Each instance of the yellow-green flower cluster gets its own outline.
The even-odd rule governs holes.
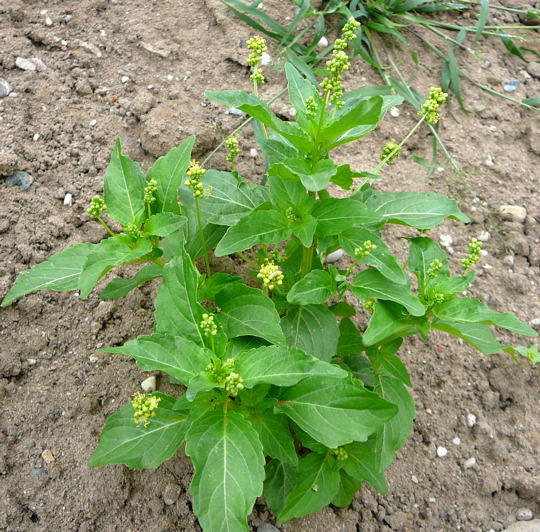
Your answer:
[[[202,168],[196,160],[192,160],[188,168],[187,173],[188,178],[185,182],[185,185],[192,190],[194,197],[199,198],[205,198],[210,196],[211,192],[211,187],[206,187],[202,184],[201,177],[205,174],[206,170]]]
[[[431,87],[428,98],[422,106],[422,111],[420,111],[420,114],[425,116],[426,122],[431,123],[437,123],[441,119],[438,109],[447,101],[448,94],[443,92],[441,88]]]
[[[331,450],[331,452],[334,456],[337,461],[344,461],[348,459],[348,454],[346,450],[343,448],[339,447],[336,449]]]
[[[259,36],[256,36],[249,39],[246,43],[247,47],[251,52],[247,60],[247,64],[253,68],[253,72],[249,78],[256,84],[260,84],[264,83],[265,79],[262,73],[262,69],[258,66],[264,53],[267,51],[267,47],[265,39]]]
[[[150,179],[147,185],[144,190],[144,202],[149,205],[150,205],[156,201],[155,194],[156,190],[157,192],[158,185],[157,181],[154,179]]]
[[[287,208],[285,212],[285,215],[288,220],[288,221],[293,222],[299,221],[299,218],[296,213],[294,207],[291,206]]]
[[[202,313],[202,320],[200,324],[200,328],[202,329],[206,337],[215,336],[217,333],[217,326],[215,322],[215,315],[207,313]]]
[[[158,408],[161,398],[153,395],[137,392],[131,402],[134,412],[134,421],[136,425],[143,424],[146,428],[150,422],[150,418],[157,415],[156,409]]]
[[[140,226],[134,223],[130,223],[125,226],[124,225],[123,232],[129,236],[134,239],[138,239],[142,237],[144,233],[143,232],[140,228]]]
[[[362,248],[355,248],[354,251],[355,258],[358,260],[361,259],[370,254],[378,247],[372,243],[371,240],[367,240],[363,243]]]
[[[332,54],[332,58],[325,64],[330,72],[330,76],[324,78],[320,85],[323,90],[331,95],[330,98],[337,108],[341,108],[344,104],[341,100],[343,93],[342,73],[350,68],[349,58],[345,52],[348,42],[355,38],[355,32],[361,25],[351,17],[342,30],[342,38],[338,38],[334,43],[334,48]]]
[[[441,261],[437,259],[434,259],[429,265],[427,272],[427,277],[429,278],[433,278],[437,276],[441,269],[442,269],[443,265]]]
[[[276,286],[280,286],[283,282],[284,276],[280,268],[271,260],[267,260],[260,268],[259,272],[256,276],[263,282],[263,287],[269,290],[273,290]]]
[[[229,150],[229,152],[227,156],[227,160],[229,163],[233,163],[240,152],[238,146],[239,145],[238,140],[235,136],[230,136],[226,141],[226,145]]]
[[[401,151],[401,147],[397,144],[395,139],[392,139],[383,149],[380,155],[380,160],[386,162],[387,164],[391,164],[397,158]],[[386,161],[385,160],[388,157]]]
[[[309,116],[315,116],[317,112],[318,109],[317,104],[314,97],[312,96],[311,96],[306,99],[306,111]]]
[[[480,256],[480,252],[482,248],[482,243],[475,238],[473,238],[468,246],[469,252],[468,256],[461,260],[461,264],[465,271],[467,271],[475,264],[479,261]]]
[[[236,372],[231,372],[224,380],[224,388],[228,395],[232,397],[236,397],[240,391],[244,388],[243,381],[242,377]]]
[[[229,396],[236,397],[240,391],[244,388],[242,377],[237,373],[233,371],[235,362],[233,358],[230,358],[223,361],[219,359],[207,364],[206,371],[214,381],[223,386]]]
[[[366,310],[371,313],[373,313],[374,309],[375,300],[374,299],[370,299],[363,302],[362,305],[364,308]]]
[[[103,199],[99,196],[94,196],[91,201],[90,205],[86,211],[90,217],[95,218],[100,217],[101,213],[106,210],[106,205]]]

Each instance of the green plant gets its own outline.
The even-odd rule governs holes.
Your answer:
[[[383,493],[387,490],[384,473],[411,432],[415,412],[407,370],[397,354],[404,336],[419,334],[427,340],[430,330],[447,331],[489,355],[501,351],[539,361],[536,348],[502,346],[490,330],[491,325],[532,337],[536,332],[510,314],[494,312],[476,299],[458,296],[475,280],[471,268],[479,258],[479,242],[472,241],[462,275],[453,275],[442,247],[424,234],[447,218],[468,222],[453,200],[434,193],[380,192],[370,182],[377,172],[358,172],[332,161],[330,151],[371,133],[387,111],[402,100],[379,89],[360,89],[344,94],[340,77],[349,65],[345,51],[358,26],[350,20],[335,45],[321,92],[291,64],[285,64],[290,99],[297,112],[297,122],[282,121],[258,96],[237,90],[206,93],[212,101],[241,109],[256,119],[257,140],[268,161],[267,186],[245,182],[238,172],[207,171],[191,159],[193,136],[156,161],[145,176],[138,165],[124,154],[118,140],[104,177],[104,199],[93,199],[88,214],[102,223],[110,236],[97,243],[77,244],[22,273],[3,300],[2,307],[35,290],[78,290],[84,300],[107,271],[122,264],[145,264],[131,279],[115,278],[99,293],[102,299],[116,299],[150,279],[162,278],[155,302],[154,333],[99,351],[131,356],[143,371],[161,370],[179,384],[178,396],[136,393],[132,400],[107,420],[99,445],[88,462],[96,467],[117,462],[135,468],[157,468],[183,445],[195,468],[191,489],[194,511],[205,531],[247,530],[246,519],[260,494],[281,522],[316,511],[328,504],[346,507],[364,481]],[[416,276],[418,289],[414,293],[409,276],[380,236],[384,225],[395,223],[420,231],[410,239],[406,268]],[[413,131],[425,121],[436,121],[446,96],[440,89],[432,89]],[[214,257],[230,255],[240,260],[243,277],[212,270]],[[345,270],[326,263],[324,258],[341,246],[352,260]],[[361,184],[345,199],[330,197],[329,184],[351,191],[355,177]],[[264,78],[256,57],[250,57],[255,92]],[[363,314],[343,299],[349,293],[361,300],[369,318],[366,326]],[[376,169],[395,158],[403,141],[386,149]],[[237,140],[227,142],[231,166],[239,150]],[[256,55],[261,49],[261,40],[252,40],[250,46]],[[198,259],[205,269],[202,275],[195,266]]]

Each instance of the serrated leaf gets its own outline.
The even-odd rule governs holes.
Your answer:
[[[216,317],[226,333],[228,338],[234,338],[240,336],[256,336],[275,344],[283,344],[285,339],[280,326],[279,316],[271,299],[266,296],[261,290],[243,285],[233,284],[226,287],[216,295],[216,305],[221,309]]]
[[[324,303],[335,293],[336,289],[335,282],[329,272],[325,270],[312,270],[299,281],[293,285],[287,295],[287,302],[299,305],[320,304]]]
[[[163,213],[154,214],[145,222],[144,229],[147,234],[164,237],[180,229],[187,222],[187,218],[170,212],[161,212]]]
[[[292,347],[297,347],[309,354],[321,360],[328,362],[332,360],[336,353],[336,349],[339,336],[339,331],[335,317],[329,309],[323,305],[308,305],[289,311],[287,315],[281,320],[283,331],[287,340],[287,344]]]
[[[387,492],[388,488],[384,474],[380,469],[380,461],[373,448],[368,445],[360,443],[352,443],[343,448],[347,452],[348,456],[344,464],[344,469],[351,477],[357,481],[366,481],[379,492],[383,494]]]
[[[287,495],[295,484],[297,476],[295,467],[283,463],[275,459],[271,459],[266,465],[266,476],[264,486],[263,495],[268,506],[274,514],[278,514],[283,509]]]
[[[329,198],[317,202],[312,212],[313,216],[317,218],[318,224],[316,232],[318,236],[329,236],[336,235],[353,227],[361,225],[372,224],[381,222],[381,217],[368,208],[361,202],[348,198],[339,199],[335,198]]]
[[[298,481],[288,494],[283,509],[277,516],[278,522],[285,522],[293,518],[303,516],[317,511],[329,504],[338,491],[340,483],[340,476],[332,457],[311,453],[300,460],[297,475]]]
[[[200,209],[202,218],[208,223],[229,226],[235,225],[240,219],[253,211],[257,207],[270,199],[266,188],[258,185],[241,182],[230,173],[210,170],[205,173],[203,180],[205,184],[212,187],[210,197],[199,200]]]
[[[152,246],[150,242],[146,239],[140,239],[135,241],[128,235],[122,234],[102,240],[100,243],[93,246],[80,273],[79,281],[80,295],[81,299],[86,299],[91,291],[100,279],[111,269],[116,266],[138,259],[151,252]]]
[[[152,211],[157,213],[164,212],[168,212],[176,214],[180,214],[180,210],[178,200],[178,191],[181,185],[190,162],[192,149],[195,142],[195,136],[190,136],[183,141],[180,145],[170,150],[166,155],[159,157],[147,173],[147,180],[153,179],[157,181],[157,190],[155,194],[156,202],[152,207]]]
[[[96,244],[82,243],[67,248],[53,255],[46,261],[35,265],[31,268],[21,273],[2,301],[1,306],[6,307],[22,296],[41,290],[63,291],[76,290],[79,286],[79,277],[88,256],[94,248]]]
[[[140,166],[122,153],[121,142],[117,138],[112,154],[111,159],[104,176],[104,199],[107,206],[107,213],[114,219],[123,225],[133,224],[139,224],[145,219],[144,189],[147,183]]]
[[[299,349],[282,346],[266,346],[241,353],[236,359],[236,370],[243,379],[244,386],[247,390],[260,383],[266,383],[284,387],[292,386],[307,376],[312,375],[326,375],[345,378],[348,374],[336,366],[322,361],[305,353]]]
[[[402,192],[394,193],[377,191],[368,198],[366,205],[384,219],[384,223],[393,223],[410,226],[422,230],[428,230],[443,222],[446,217],[467,223],[470,219],[462,213],[458,207],[456,202],[445,196],[431,192]]]
[[[269,244],[281,242],[290,236],[291,230],[288,226],[288,221],[283,214],[275,210],[262,210],[260,211],[255,211],[240,219],[238,223],[228,229],[224,236],[219,243],[215,251],[215,255],[219,257],[245,250],[252,247],[256,244]]]
[[[481,323],[500,327],[522,335],[535,337],[537,335],[536,331],[510,313],[500,313],[490,309],[486,305],[480,301],[472,298],[462,297],[456,297],[442,303],[435,305],[432,310],[435,316],[443,321],[465,323]]]
[[[255,413],[250,415],[250,422],[258,433],[263,449],[265,455],[279,460],[285,464],[296,466],[298,462],[294,441],[285,416],[273,414],[267,411],[260,414]]]
[[[138,271],[136,275],[130,278],[116,278],[109,282],[105,288],[100,293],[100,298],[104,300],[110,300],[122,298],[133,289],[138,286],[146,282],[162,276],[163,270],[159,264],[152,263],[145,266]]]
[[[195,472],[190,489],[193,499],[193,509],[202,527],[213,532],[248,531],[247,517],[250,513],[257,497],[261,495],[265,475],[263,450],[256,431],[253,427],[239,412],[230,410],[224,411],[207,412],[193,421],[187,433],[186,454],[191,457],[195,468]]]
[[[129,467],[138,469],[145,468],[154,469],[174,454],[183,442],[186,428],[187,411],[178,408],[176,399],[161,393],[153,393],[161,399],[155,417],[150,418],[148,426],[136,425],[134,421],[134,411],[131,403],[126,404],[122,409],[108,418],[102,433],[99,444],[87,462],[92,466],[101,466],[109,464],[123,464]]]
[[[365,441],[369,435],[373,433],[396,414],[396,408],[374,393],[369,391],[356,379],[345,380],[333,377],[308,377],[286,391],[280,396],[275,411],[285,414],[311,436],[329,448],[334,448],[355,441]]]
[[[375,268],[385,277],[397,284],[405,285],[409,283],[409,279],[384,241],[376,234],[363,228],[357,227],[340,234],[339,239],[341,247],[354,259],[356,249],[362,249],[363,244],[368,240],[377,247],[370,253],[360,258],[359,261]]]
[[[182,248],[182,254],[170,261],[163,269],[163,283],[160,287],[155,302],[155,332],[184,337],[200,346],[205,346],[204,339],[199,327],[204,309],[198,302],[197,295],[197,288],[199,275],[188,254]]]
[[[139,368],[144,371],[161,370],[174,378],[183,385],[187,385],[191,379],[205,369],[212,357],[212,352],[185,338],[163,334],[141,335],[136,339],[129,341],[122,346],[105,348],[98,350],[102,352],[115,353],[130,356],[135,359]]]
[[[392,282],[381,274],[378,270],[372,269],[366,269],[356,276],[351,285],[351,290],[355,295],[361,299],[379,299],[393,301],[402,305],[414,316],[424,316],[426,309],[420,302],[417,296],[413,295],[408,287]]]

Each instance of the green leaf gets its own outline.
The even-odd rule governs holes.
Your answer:
[[[476,275],[475,271],[469,271],[465,276],[455,276],[444,278],[443,276],[437,277],[430,282],[428,286],[432,290],[438,293],[443,294],[448,296],[461,293],[467,290],[475,279]]]
[[[320,97],[318,91],[309,80],[305,79],[292,64],[287,62],[284,66],[287,79],[287,83],[289,98],[291,103],[297,112],[305,115],[307,111],[306,102],[309,98],[313,98],[316,103],[320,101]]]
[[[233,276],[227,273],[217,272],[204,281],[203,285],[199,288],[198,295],[199,300],[202,301],[206,299],[214,299],[217,293],[224,289],[227,285],[237,283],[242,283],[243,281],[242,277],[237,276]]]
[[[338,491],[340,484],[340,475],[335,465],[334,457],[312,453],[300,459],[297,476],[298,480],[287,496],[284,507],[277,516],[278,522],[285,522],[293,518],[303,516],[317,511],[329,504]]]
[[[209,411],[193,421],[187,433],[186,454],[191,457],[195,470],[190,489],[193,499],[193,509],[203,529],[215,532],[248,531],[247,517],[251,512],[256,499],[262,492],[265,474],[263,450],[256,431],[250,423],[237,411],[219,411]]]
[[[332,277],[328,271],[324,270],[312,270],[298,282],[293,285],[287,295],[287,302],[299,305],[320,304],[324,303],[336,292],[336,286]]]
[[[86,299],[91,291],[100,279],[111,269],[116,266],[138,259],[152,251],[152,244],[146,239],[140,239],[135,241],[128,235],[121,234],[116,236],[104,239],[98,244],[94,245],[88,255],[83,268],[80,274],[79,281],[80,295],[81,299]]]
[[[465,341],[486,355],[494,354],[504,349],[504,347],[496,338],[491,331],[488,325],[477,323],[466,323],[450,322],[437,320],[431,323],[431,328],[443,331],[463,339]]]
[[[353,355],[359,355],[364,349],[362,338],[358,329],[354,323],[349,318],[343,318],[340,323],[339,328],[340,334],[337,349],[337,355],[343,357],[349,357]]]
[[[362,340],[365,346],[369,346],[377,344],[383,341],[388,341],[396,337],[404,336],[414,334],[419,332],[423,333],[426,329],[429,330],[426,318],[417,318],[411,317],[405,309],[400,305],[386,301],[375,301],[374,311],[368,326],[363,335]]]
[[[46,261],[35,265],[31,268],[21,273],[2,301],[1,306],[6,307],[22,296],[41,290],[66,291],[79,289],[79,277],[88,256],[94,250],[95,244],[87,243],[81,243],[67,248],[53,255]]]
[[[240,219],[250,213],[261,204],[269,200],[267,188],[258,185],[239,182],[231,173],[208,170],[203,178],[205,184],[212,187],[210,197],[199,200],[201,216],[207,223],[229,226],[235,225]]]
[[[136,163],[122,153],[120,140],[116,139],[110,162],[106,170],[104,178],[104,199],[107,206],[107,213],[114,219],[123,225],[142,223],[145,217],[144,190],[147,183],[138,163]]]
[[[292,386],[304,378],[311,375],[326,375],[345,378],[348,374],[338,367],[308,355],[299,349],[282,346],[265,346],[240,353],[236,360],[236,370],[243,379],[244,386],[247,390],[260,383],[266,383],[284,387]]]
[[[417,296],[413,295],[408,287],[394,283],[382,275],[378,270],[372,269],[368,269],[363,271],[355,277],[351,286],[352,291],[359,299],[373,299],[371,298],[393,301],[402,305],[414,316],[424,316],[426,309],[420,302]]]
[[[414,227],[420,230],[428,230],[440,224],[446,217],[467,223],[470,219],[462,213],[458,207],[456,202],[442,195],[431,192],[403,192],[393,193],[377,191],[369,197],[366,203],[368,207],[382,217],[384,223],[394,223]]]
[[[438,274],[449,275],[450,272],[446,254],[439,244],[430,238],[422,237],[417,237],[410,240],[407,264],[408,269],[414,273],[418,279],[419,283],[420,289],[428,282],[428,273],[430,266],[433,261],[437,260],[443,265]]]
[[[129,467],[139,469],[144,468],[155,469],[163,462],[173,456],[184,440],[186,425],[187,411],[175,406],[177,402],[175,398],[159,393],[153,393],[161,399],[155,417],[150,418],[148,426],[136,425],[134,421],[134,411],[131,403],[126,404],[121,410],[111,416],[107,420],[98,446],[87,462],[92,466],[101,466],[109,464],[123,464]]]
[[[280,326],[279,316],[271,299],[266,296],[261,290],[234,283],[226,287],[216,295],[216,305],[222,309],[216,316],[229,338],[234,338],[240,336],[256,336],[275,344],[283,344],[285,339]]]
[[[380,461],[373,448],[368,445],[360,443],[353,443],[343,447],[349,456],[344,463],[344,469],[348,475],[357,481],[365,481],[378,491],[383,494],[389,490],[384,475],[380,470]]]
[[[297,158],[300,156],[300,152],[289,144],[285,142],[272,138],[263,138],[259,143],[261,149],[264,155],[267,168],[271,167],[275,164],[285,159],[292,158]]]
[[[187,221],[187,218],[170,212],[164,212],[152,215],[145,223],[144,228],[145,232],[149,234],[162,237],[167,236],[181,228]]]
[[[301,307],[289,312],[281,321],[283,331],[287,340],[287,344],[292,347],[297,347],[309,354],[321,360],[328,362],[335,356],[339,333],[335,317],[329,309],[323,305],[310,305]]]
[[[294,235],[300,240],[301,244],[305,247],[311,247],[313,242],[314,235],[317,227],[317,220],[311,215],[309,214],[302,217],[299,221],[295,221],[290,223],[290,227],[292,230]]]
[[[377,223],[381,222],[381,217],[368,208],[361,202],[348,198],[339,199],[334,198],[319,200],[311,213],[318,219],[317,235],[322,236],[330,236],[335,235],[359,225],[363,225]]]
[[[337,316],[343,318],[353,317],[356,313],[355,307],[350,304],[343,301],[338,302],[328,308]]]
[[[358,379],[342,379],[324,376],[326,377],[308,377],[282,393],[274,410],[289,417],[313,438],[331,449],[355,441],[365,441],[369,435],[373,433],[396,414],[396,407],[385,401],[376,394],[367,390]]]
[[[500,327],[522,335],[534,337],[537,336],[536,331],[510,313],[500,313],[490,309],[482,302],[473,298],[461,297],[456,297],[434,306],[432,310],[435,316],[443,321],[465,323],[481,323]]]
[[[362,100],[344,113],[332,120],[322,129],[320,138],[328,143],[332,143],[332,147],[338,144],[341,137],[350,130],[359,126],[376,126],[379,121],[383,100],[379,95],[368,99]]]
[[[331,177],[331,181],[346,190],[350,189],[353,183],[353,178],[362,177],[363,173],[353,171],[348,164],[338,166],[335,176]]]
[[[269,186],[272,202],[280,209],[285,210],[291,207],[299,214],[303,214],[311,210],[311,205],[315,202],[309,196],[301,182],[297,180],[296,181],[284,179],[278,177],[270,176],[269,181]]]
[[[268,506],[274,514],[278,514],[283,509],[287,495],[295,484],[297,476],[295,467],[283,463],[275,459],[271,459],[266,465],[266,476],[264,486],[263,495]]]
[[[401,447],[411,434],[413,429],[413,421],[416,415],[414,400],[408,392],[404,385],[395,378],[384,376],[376,376],[374,389],[381,397],[397,406],[398,411],[397,415],[386,423],[378,431],[375,438],[375,446],[374,451],[379,461],[380,470],[384,471],[395,458],[395,451]]]
[[[195,142],[195,136],[190,136],[183,141],[180,145],[172,149],[165,155],[157,159],[153,166],[147,171],[147,180],[153,179],[157,181],[158,187],[155,194],[156,202],[152,207],[152,211],[157,213],[168,212],[176,214],[180,214],[178,199],[178,191],[183,181],[187,169],[190,162],[192,149]]]
[[[100,298],[104,300],[109,300],[118,299],[125,296],[134,288],[146,282],[162,276],[163,270],[160,265],[152,263],[141,268],[136,275],[130,278],[116,278],[109,282],[105,288],[100,293]]]
[[[161,370],[174,378],[183,385],[187,385],[191,379],[205,369],[212,357],[212,352],[185,338],[163,334],[141,335],[136,339],[130,341],[119,347],[109,347],[98,350],[101,352],[116,353],[130,356],[134,358],[139,368],[144,371]]]
[[[342,469],[338,472],[340,473],[340,486],[338,491],[332,500],[331,504],[340,508],[347,508],[351,504],[355,494],[360,490],[362,483],[361,481],[356,481]]]
[[[362,249],[363,244],[368,240],[377,247],[368,254],[359,259],[360,262],[367,264],[375,268],[386,278],[395,283],[406,286],[409,282],[409,278],[398,263],[396,258],[382,239],[374,233],[363,228],[356,227],[343,233],[339,236],[340,246],[354,259],[356,249]]]
[[[183,337],[195,343],[201,347],[205,345],[203,336],[199,328],[204,309],[197,301],[197,288],[199,275],[188,254],[183,250],[182,254],[176,257],[163,268],[163,283],[160,287],[155,302],[155,332]]]
[[[298,462],[294,441],[285,416],[273,414],[267,411],[260,414],[254,413],[250,415],[250,419],[251,423],[257,432],[265,455],[279,460],[285,464],[296,466]]]
[[[390,352],[384,349],[385,346],[382,346],[379,353],[373,356],[372,359],[375,367],[379,368],[384,372],[393,377],[394,377],[407,386],[411,386],[410,378],[407,370],[401,359],[390,351]],[[401,344],[401,339],[399,339],[398,348]]]
[[[281,242],[289,237],[291,233],[286,217],[281,213],[275,210],[262,210],[255,211],[240,219],[236,225],[229,227],[226,233],[219,243],[215,251],[215,255],[219,257],[231,254],[235,252],[242,251],[252,247],[256,244],[269,244]]]

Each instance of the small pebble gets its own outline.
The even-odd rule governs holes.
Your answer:
[[[0,98],[3,98],[9,95],[12,91],[12,89],[9,83],[5,78],[1,77],[0,78]]]
[[[37,360],[33,358],[29,358],[28,360],[27,358],[27,363],[31,366],[36,364],[37,362]]]
[[[521,82],[520,80],[513,78],[512,80],[503,84],[504,91],[509,92],[514,92],[519,86]]]
[[[255,148],[251,148],[249,154],[250,152],[250,157],[255,158],[259,157],[258,156],[258,152]]]
[[[31,175],[24,171],[17,171],[7,178],[5,182],[7,187],[12,187],[17,186],[23,191],[27,190],[33,182],[34,179]]]
[[[89,357],[89,361],[92,363],[94,363],[98,362],[99,358],[98,357],[94,355],[90,355]]]
[[[232,107],[227,110],[227,113],[236,116],[245,116],[245,113],[242,111],[236,108],[232,108]]]
[[[454,437],[452,441],[454,445],[459,446],[461,443],[461,441],[459,437]]]
[[[69,13],[65,15],[63,21],[64,19],[64,23],[69,23],[74,17],[75,16],[71,13]]]
[[[157,384],[156,381],[156,376],[151,376],[141,382],[141,389],[146,393],[152,393],[156,391]]]
[[[512,266],[514,265],[514,256],[512,255],[507,255],[503,257],[503,262],[505,265]]]
[[[487,250],[483,249],[481,250],[480,251],[480,255],[485,257],[488,256],[489,252]]]
[[[399,117],[400,115],[400,110],[396,107],[392,107],[390,110],[390,115],[393,117]]]
[[[92,127],[96,125],[97,124],[97,120],[95,119],[94,119],[90,121],[89,124]]]
[[[47,16],[45,19],[45,25],[49,27],[53,25],[53,22],[51,18]]]
[[[485,68],[490,68],[492,65],[491,61],[487,60],[485,60],[482,65],[484,69]]]
[[[540,318],[535,318],[530,321],[531,326],[536,327],[540,326]]]
[[[527,211],[524,207],[515,205],[503,205],[499,207],[499,211],[503,219],[523,223],[525,220],[527,215]]]
[[[128,76],[126,75],[121,78],[121,82],[125,84],[126,83],[127,83],[132,79]]]
[[[272,59],[270,55],[266,52],[263,52],[263,54],[261,56],[260,62],[261,66],[267,66],[271,64],[272,63]]]
[[[516,515],[516,519],[519,521],[529,521],[533,519],[533,513],[531,509],[527,508],[521,508],[519,509],[518,509],[515,515]]]
[[[39,133],[35,133],[33,136],[33,140],[34,142],[38,140],[39,140],[40,136],[40,134]]]
[[[15,63],[15,65],[19,68],[23,70],[30,71],[36,71],[37,69],[36,65],[31,61],[27,59],[21,57],[17,57]]]
[[[67,193],[64,198],[63,203],[64,205],[71,206],[73,203],[73,197],[71,193]]]
[[[55,459],[52,453],[49,449],[45,449],[42,453],[41,456],[44,461],[47,465],[49,465],[55,461]]]
[[[444,447],[442,446],[438,446],[437,449],[437,456],[439,457],[443,457],[447,455],[448,454],[448,450]]]
[[[174,80],[174,76],[170,74],[166,76],[166,78],[168,81],[172,81]]]
[[[477,419],[475,415],[471,413],[467,413],[466,418],[467,426],[471,428],[475,426],[476,424]]]
[[[322,49],[323,49],[328,46],[329,43],[327,38],[323,36],[319,41],[317,44],[317,48]]]
[[[420,483],[419,482],[418,478],[414,475],[412,475],[411,478],[412,482],[416,484]]]
[[[336,262],[343,257],[344,253],[344,249],[339,249],[329,254],[326,259],[326,263],[332,264]]]
[[[173,484],[167,484],[164,490],[163,495],[163,501],[166,505],[170,506],[174,504],[178,500],[180,493],[180,486]]]
[[[494,161],[492,156],[489,155],[485,157],[484,161],[484,165],[491,167],[494,166]]]
[[[485,242],[489,241],[491,235],[490,234],[488,231],[484,231],[480,233],[477,238],[480,241]]]
[[[453,242],[453,239],[451,235],[443,234],[439,236],[439,238],[441,245],[442,246],[446,248],[451,247]]]
[[[469,469],[475,466],[476,464],[476,459],[473,457],[471,457],[463,462],[463,468],[465,469]]]

